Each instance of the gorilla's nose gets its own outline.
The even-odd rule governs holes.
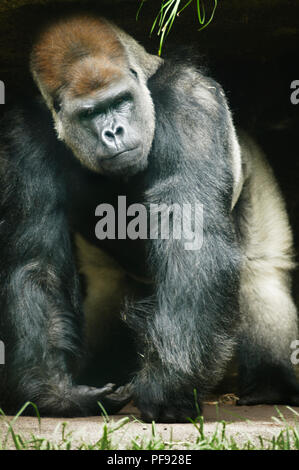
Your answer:
[[[104,145],[110,150],[118,150],[122,145],[123,138],[125,133],[124,128],[123,126],[119,125],[117,126],[103,129],[101,138]]]

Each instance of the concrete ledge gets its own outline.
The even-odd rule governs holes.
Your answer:
[[[288,424],[292,426],[299,423],[299,407],[293,408],[293,412],[285,406],[278,407],[262,405],[250,407],[239,407],[232,405],[219,405],[205,404],[204,409],[204,433],[207,437],[212,436],[217,427],[221,430],[221,420],[226,422],[226,434],[228,438],[233,437],[238,445],[244,445],[248,440],[259,446],[259,435],[268,440],[277,435]],[[48,440],[58,445],[62,439],[63,422],[67,424],[65,433],[71,433],[71,448],[78,448],[81,443],[94,444],[103,436],[103,417],[76,418],[70,419],[42,418],[40,429],[37,418],[20,417],[13,425],[14,432],[20,435],[26,439],[30,439],[31,434]],[[138,420],[138,410],[129,405],[119,414],[110,418],[112,428],[122,418],[129,416],[131,420],[125,425],[111,434],[113,445],[120,449],[126,449],[134,439],[145,440],[152,438],[152,425],[143,423]],[[162,424],[155,424],[156,437],[160,437],[165,442],[175,442],[178,449],[186,448],[185,443],[194,443],[200,434],[191,423],[181,424]],[[7,431],[7,424],[11,421],[12,417],[1,418],[0,425],[0,436],[4,436]],[[15,448],[9,436],[7,448]],[[277,409],[282,413],[284,420],[280,418]]]

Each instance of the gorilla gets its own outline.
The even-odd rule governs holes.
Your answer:
[[[109,413],[114,413],[133,398],[144,420],[165,422],[184,421],[197,415],[203,399],[219,383],[233,354],[237,356],[239,371],[239,404],[269,403],[299,405],[299,388],[290,358],[292,341],[297,338],[297,312],[291,297],[290,272],[294,265],[291,232],[283,199],[271,169],[254,141],[241,132],[237,135],[227,101],[221,86],[195,65],[190,57],[177,55],[165,60],[149,54],[132,38],[105,19],[82,14],[57,20],[42,31],[31,52],[31,71],[40,92],[35,99],[24,99],[6,113],[1,123],[0,176],[0,338],[5,345],[5,365],[0,365],[0,407],[13,414],[28,400],[35,403],[43,416],[84,416],[98,413],[100,401]],[[158,214],[156,231],[142,225],[151,219],[153,208],[168,207],[170,232],[168,237],[163,237],[162,211]],[[126,197],[128,221],[135,224],[135,236],[129,237],[124,233],[120,197]],[[202,238],[200,245],[190,249],[190,233]],[[146,217],[133,218],[139,206],[145,207]],[[189,207],[178,220],[176,207]],[[106,214],[100,221],[102,230],[96,230],[96,223]],[[113,222],[111,213],[118,214]]]

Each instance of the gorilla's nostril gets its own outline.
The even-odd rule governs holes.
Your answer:
[[[123,136],[124,134],[124,128],[122,126],[118,126],[115,131],[115,135],[118,136]]]
[[[112,131],[108,130],[104,132],[104,136],[109,140],[113,140],[115,136],[115,135]]]

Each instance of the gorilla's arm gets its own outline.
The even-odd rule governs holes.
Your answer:
[[[48,120],[34,105],[23,111],[18,111],[6,116],[2,124],[2,147],[0,157],[1,203],[0,247],[1,270],[0,275],[0,336],[6,347],[6,364],[1,376],[1,405],[7,411],[15,413],[26,400],[34,402],[42,414],[68,416],[94,414],[100,411],[96,401],[101,401],[108,411],[114,411],[123,404],[116,396],[105,397],[114,388],[109,385],[102,389],[74,385],[72,378],[82,351],[83,333],[83,318],[81,310],[79,286],[73,256],[69,229],[65,211],[62,163],[58,156],[59,147]]]
[[[150,89],[155,102],[156,122],[156,132],[148,169],[145,198],[147,204],[190,204],[193,208],[197,202],[203,204],[203,244],[199,250],[189,251],[185,249],[185,240],[149,240],[148,261],[156,285],[154,297],[146,304],[136,305],[128,315],[129,321],[138,322],[138,328],[143,334],[142,369],[135,382],[135,400],[145,419],[165,421],[185,420],[196,413],[193,389],[197,390],[199,401],[212,386],[216,384],[232,351],[238,308],[238,287],[240,255],[231,217],[233,186],[232,152],[235,151],[234,131],[223,93],[218,85],[189,69],[171,67],[166,64],[149,83]]]

